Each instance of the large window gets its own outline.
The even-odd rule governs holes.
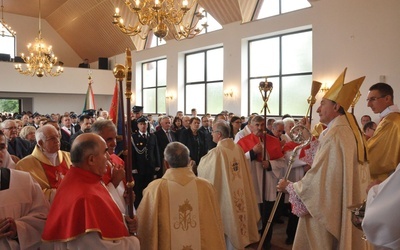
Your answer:
[[[273,88],[268,103],[269,108],[272,116],[281,116],[284,114],[289,114],[293,116],[305,116],[308,106],[307,99],[311,91],[312,79],[312,30],[306,30],[300,32],[285,34],[266,38],[258,40],[249,41],[249,113],[260,113],[264,103],[259,88],[259,83],[267,77],[268,81],[273,83]]]
[[[0,23],[0,54],[5,54],[10,55],[10,58],[14,58],[15,56],[15,36],[14,36],[4,27],[2,23]]]
[[[144,113],[166,113],[166,100],[165,96],[166,88],[166,59],[162,59],[153,61],[142,63],[142,90]]]
[[[254,15],[254,20],[262,19],[265,18],[282,14],[302,9],[306,8],[311,7],[311,5],[308,0],[260,0]]]
[[[223,47],[206,50],[185,55],[185,113],[190,114],[192,108],[196,108],[198,114],[205,114],[207,113],[216,114],[222,111],[223,105]]]

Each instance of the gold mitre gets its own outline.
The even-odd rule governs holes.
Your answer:
[[[344,70],[331,87],[326,93],[324,97],[322,98],[325,98],[335,102],[342,106],[345,111],[347,111],[352,103],[360,88],[365,78],[365,76],[359,78],[347,83],[348,84],[344,84],[344,80],[347,69],[346,67]]]

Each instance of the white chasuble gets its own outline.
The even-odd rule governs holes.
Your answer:
[[[184,250],[196,250],[201,248],[199,205],[199,200],[197,186],[195,179],[192,179],[187,185],[183,186],[173,181],[168,181],[169,202],[171,239],[171,249]]]

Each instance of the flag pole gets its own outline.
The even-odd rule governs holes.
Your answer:
[[[120,88],[119,89],[120,93],[119,94],[122,98],[122,86],[124,78],[126,78],[126,88],[125,92],[127,112],[127,121],[123,127],[123,134],[124,148],[126,153],[125,158],[126,187],[128,199],[128,215],[130,218],[134,218],[133,209],[133,192],[134,182],[132,174],[132,160],[131,156],[132,154],[131,131],[131,127],[129,123],[131,115],[130,111],[131,107],[131,97],[132,93],[131,88],[131,78],[132,74],[131,67],[131,51],[128,49],[126,49],[126,59],[125,66],[120,64],[115,65],[113,72],[116,79],[118,80]],[[121,112],[123,113],[124,108]],[[124,117],[124,114],[121,115]]]

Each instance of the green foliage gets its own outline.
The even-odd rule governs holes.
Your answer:
[[[5,112],[10,113],[18,113],[19,111],[19,103],[18,99],[0,99],[0,111],[1,113]]]

